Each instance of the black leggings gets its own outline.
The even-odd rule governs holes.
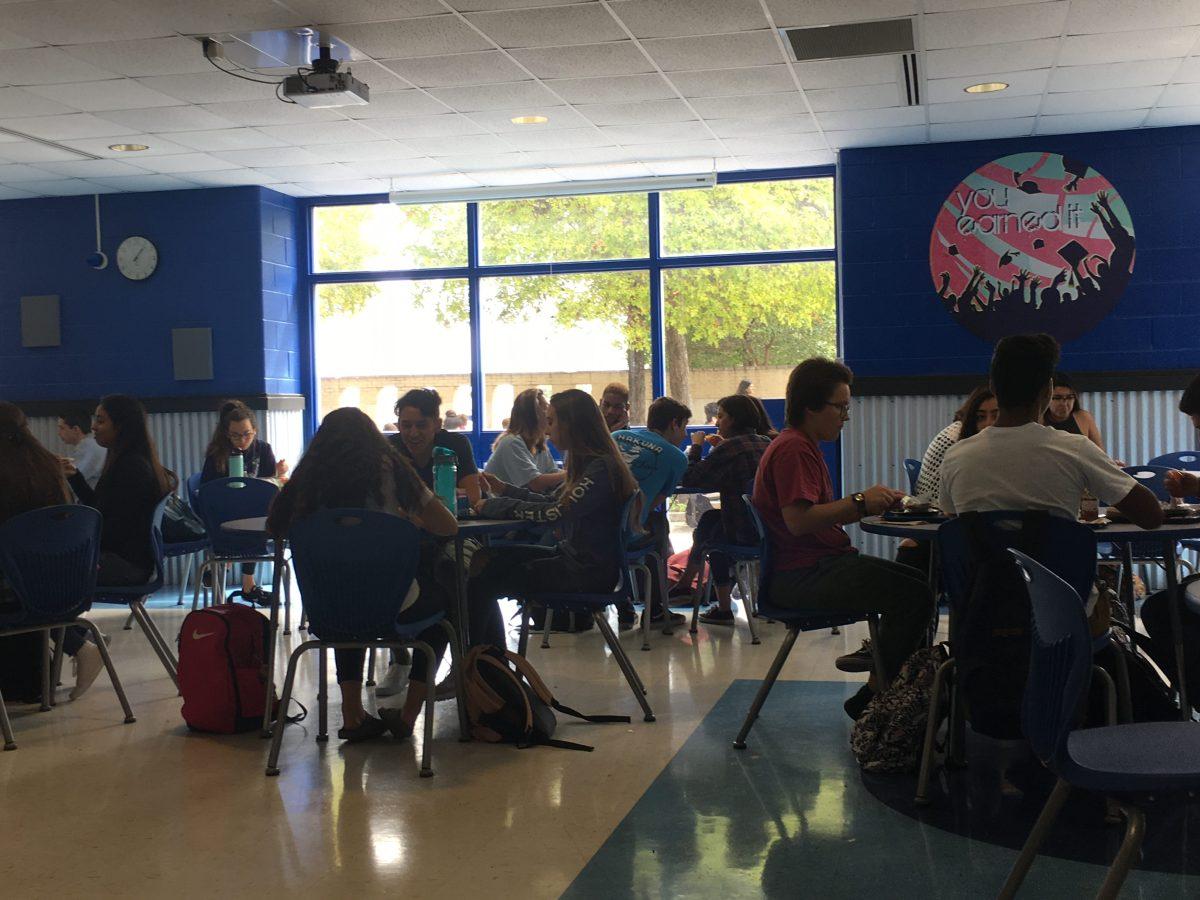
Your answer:
[[[363,666],[366,651],[362,648],[334,649],[337,683],[358,682],[363,681]],[[436,588],[427,591],[423,585],[421,594],[412,606],[402,612],[397,618],[397,623],[416,621],[432,616],[445,609],[444,599]],[[418,639],[428,644],[433,649],[438,665],[448,644],[446,631],[439,622],[419,633]],[[428,661],[423,653],[414,652],[409,680],[425,683],[429,680]]]
[[[105,586],[122,587],[144,584],[150,580],[151,573],[147,570],[110,551],[105,551],[100,555],[97,579],[97,590],[101,592]],[[80,626],[71,625],[65,628],[63,643],[64,654],[74,657],[83,646],[89,634],[88,630]]]
[[[704,551],[709,544],[727,542],[719,510],[707,510],[701,517],[693,533],[693,542],[688,561],[689,565],[699,569],[702,563]],[[731,585],[733,562],[725,553],[714,552],[709,555],[710,570],[715,584],[721,586]]]

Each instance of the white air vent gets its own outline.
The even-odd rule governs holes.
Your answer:
[[[874,56],[895,56],[898,61],[898,81],[901,93],[909,106],[921,105],[921,91],[912,18],[896,19],[840,25],[781,29],[781,34],[792,49],[796,62],[813,62]]]

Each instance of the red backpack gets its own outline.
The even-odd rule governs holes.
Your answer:
[[[178,639],[178,678],[183,701],[182,715],[190,729],[225,734],[248,731],[261,727],[266,701],[266,667],[271,626],[267,617],[251,608],[234,604],[224,604],[193,611],[185,617]],[[278,700],[272,696],[272,712],[277,712]]]

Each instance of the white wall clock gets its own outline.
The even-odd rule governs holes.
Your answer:
[[[141,236],[130,236],[121,242],[117,250],[116,259],[119,271],[127,278],[138,281],[148,278],[156,269],[158,262],[157,247],[148,239]]]

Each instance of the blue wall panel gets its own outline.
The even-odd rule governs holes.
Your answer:
[[[263,360],[264,389],[268,393],[302,393],[301,311],[296,294],[299,281],[300,261],[303,257],[300,236],[299,208],[294,198],[263,188],[260,201],[262,294]]]

